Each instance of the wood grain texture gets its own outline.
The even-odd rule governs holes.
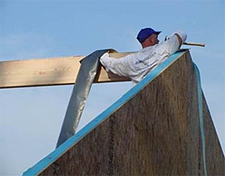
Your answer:
[[[0,88],[26,87],[37,86],[46,86],[59,85],[74,84],[80,67],[80,60],[84,58],[84,56],[76,56],[72,57],[64,57],[56,58],[36,59],[25,60],[11,61],[6,61],[0,62]],[[129,81],[129,78],[121,77],[111,73],[107,73],[103,67],[101,67],[100,71],[97,76],[96,83],[103,82]],[[110,56],[117,58],[124,56],[131,53],[111,53]]]
[[[40,175],[139,175],[203,175],[202,149],[199,124],[196,77],[191,59],[188,52],[176,61],[135,96],[115,112],[97,127],[89,133],[81,140],[42,172]],[[204,124],[206,143],[206,158],[208,175],[225,175],[225,160],[222,151],[205,99],[203,99],[204,105]]]

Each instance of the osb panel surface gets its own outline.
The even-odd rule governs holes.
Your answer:
[[[204,128],[205,134],[206,140],[205,138],[206,148],[206,160],[207,168],[208,175],[225,175],[225,160],[223,152],[222,152],[220,143],[217,137],[217,134],[212,120],[210,114],[205,98],[204,97],[203,105],[203,109],[204,109],[203,113],[204,119]]]
[[[196,79],[191,59],[188,54],[179,59],[135,96],[119,109],[100,125],[92,131],[50,166],[40,175],[203,175],[203,170],[201,150],[201,143],[199,131],[199,120],[197,106],[197,98]],[[204,100],[204,117],[207,150],[208,175],[219,175],[224,174],[224,160],[212,122]]]

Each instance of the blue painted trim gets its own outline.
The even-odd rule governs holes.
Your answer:
[[[55,161],[67,151],[83,138],[90,132],[105,120],[114,112],[122,106],[129,100],[133,97],[141,90],[146,86],[155,78],[167,68],[182,55],[184,54],[186,50],[184,51],[176,52],[176,53],[172,55],[166,60],[162,63],[160,64],[152,71],[142,80],[136,85],[132,88],[119,99],[112,105],[107,109],[99,115],[82,129],[76,134],[70,138],[51,153],[32,167],[23,173],[23,176],[26,176],[37,175]]]
[[[199,116],[200,126],[200,130],[202,145],[203,164],[203,168],[205,176],[209,175],[207,173],[206,157],[205,154],[205,136],[204,131],[203,114],[203,104],[202,91],[201,84],[200,73],[198,68],[194,63],[194,67],[196,74],[197,80],[197,84],[198,100],[198,108]]]

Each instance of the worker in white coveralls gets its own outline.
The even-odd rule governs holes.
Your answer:
[[[129,77],[134,83],[138,83],[141,80],[152,70],[159,64],[168,58],[172,54],[176,52],[185,41],[187,37],[185,33],[181,31],[177,31],[166,40],[160,43],[159,44],[158,36],[161,31],[156,31],[151,28],[144,28],[146,29],[141,29],[137,36],[137,40],[141,43],[142,49],[137,52],[118,59],[113,58],[109,57],[109,53],[102,54],[100,61],[105,68],[107,72],[109,71],[120,76]]]

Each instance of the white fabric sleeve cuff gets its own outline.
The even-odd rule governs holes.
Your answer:
[[[180,30],[177,31],[173,34],[177,34],[181,37],[182,41],[182,45],[186,40],[187,38],[187,34]]]
[[[114,58],[109,57],[109,53],[108,52],[104,53],[100,58],[100,61],[101,63],[105,68],[108,73],[109,70],[108,66],[109,66],[111,62],[111,60]]]

